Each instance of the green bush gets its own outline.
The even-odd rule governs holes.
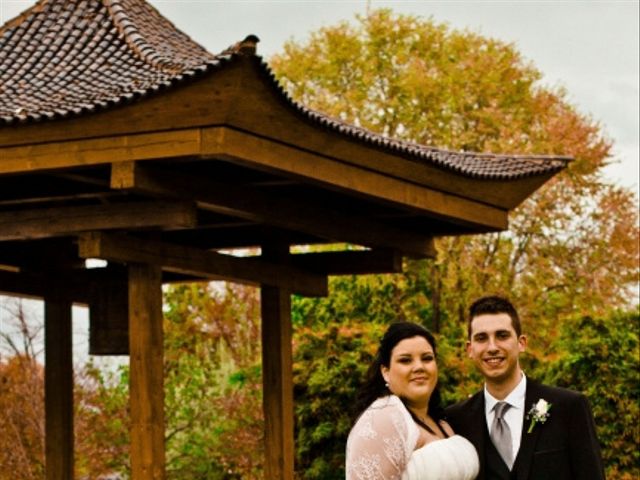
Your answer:
[[[640,315],[636,313],[617,313],[604,318],[583,317],[563,324],[560,329],[560,335],[555,349],[558,356],[546,369],[545,379],[548,383],[569,388],[583,392],[591,403],[608,479],[640,479],[640,429],[638,421],[640,417],[640,377],[639,364],[640,360],[639,339]]]

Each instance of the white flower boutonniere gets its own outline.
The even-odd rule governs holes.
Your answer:
[[[531,421],[527,433],[531,433],[536,424],[539,423],[544,424],[549,416],[549,411],[552,405],[545,400],[541,398],[537,403],[533,405],[527,415],[527,419]]]

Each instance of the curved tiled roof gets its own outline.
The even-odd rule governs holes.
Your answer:
[[[0,28],[0,123],[34,122],[85,114],[125,103],[153,94],[183,81],[224,66],[233,60],[240,51],[231,49],[217,55],[211,54],[179,30],[144,0],[40,0],[36,5]],[[281,87],[267,65],[255,56],[268,80],[286,105],[294,110],[304,119],[322,127],[378,148],[470,177],[492,179],[510,179],[554,173],[566,167],[568,158],[553,156],[517,156],[454,152],[388,138],[308,109],[293,101]]]
[[[146,2],[137,0],[40,0],[36,5],[0,29],[0,118],[7,123],[61,117],[92,111],[131,100],[170,86],[186,77],[197,75],[220,61],[179,31]]]

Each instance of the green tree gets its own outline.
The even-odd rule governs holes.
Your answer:
[[[640,315],[636,313],[615,313],[605,317],[580,317],[566,322],[562,325],[559,338],[555,347],[558,357],[545,369],[546,380],[550,383],[582,391],[588,396],[596,419],[598,436],[603,447],[603,456],[607,469],[607,478],[628,480],[640,478],[640,453],[637,447],[640,443],[640,428],[637,421],[640,416],[640,372],[638,362],[640,355],[639,337],[640,325]]]
[[[384,325],[350,321],[340,322],[319,322],[312,327],[301,326],[296,329],[294,357],[294,366],[296,430],[296,469],[302,479],[325,479],[344,478],[345,441],[352,424],[352,411],[348,407],[354,401],[354,393],[361,383],[367,368],[375,355],[376,339],[383,334]]]
[[[185,285],[169,288],[165,294],[165,395],[167,423],[167,472],[169,478],[213,480],[219,478],[259,478],[262,466],[262,426],[261,399],[259,307],[257,289],[232,284],[211,283]]]

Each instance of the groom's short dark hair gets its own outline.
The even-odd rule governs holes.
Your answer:
[[[513,328],[519,338],[521,334],[521,324],[519,316],[515,308],[511,302],[505,298],[498,296],[484,296],[473,302],[469,309],[468,328],[468,337],[471,338],[471,325],[474,318],[484,314],[496,314],[503,313],[508,314],[511,319]]]

